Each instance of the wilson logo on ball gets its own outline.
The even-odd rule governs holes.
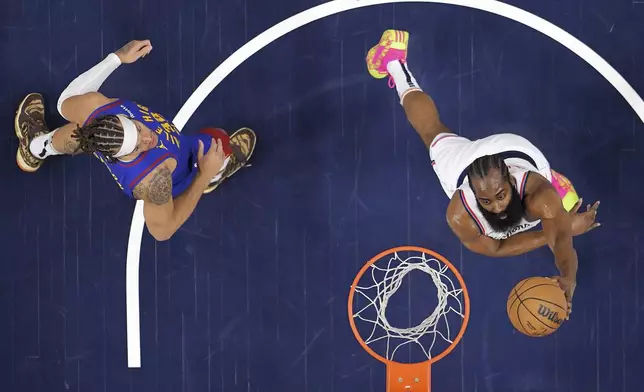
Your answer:
[[[562,320],[559,316],[559,314],[548,307],[543,305],[544,304],[539,304],[538,312],[541,316],[545,317],[549,320],[557,324],[561,324]]]

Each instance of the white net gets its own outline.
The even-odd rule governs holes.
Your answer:
[[[444,346],[451,345],[461,329],[465,313],[463,305],[463,290],[458,281],[447,265],[434,258],[427,258],[425,254],[401,259],[397,253],[390,255],[386,267],[378,266],[378,262],[382,263],[384,259],[372,264],[360,280],[366,281],[370,273],[372,283],[364,286],[358,285],[355,289],[356,294],[368,301],[365,305],[356,310],[356,301],[354,296],[354,318],[370,324],[368,333],[360,333],[367,345],[384,341],[386,354],[380,354],[390,360],[394,360],[396,353],[401,347],[411,344],[418,346],[422,350],[423,360],[432,359],[432,352],[437,342],[443,342],[440,352],[444,351]],[[394,327],[386,317],[387,307],[391,298],[401,286],[406,275],[413,271],[421,271],[430,276],[437,290],[437,305],[433,312],[418,325],[407,328]]]

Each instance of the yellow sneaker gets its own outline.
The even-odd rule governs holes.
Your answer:
[[[377,79],[382,79],[389,75],[387,68],[387,64],[392,61],[397,61],[406,62],[407,54],[407,48],[409,37],[409,33],[405,31],[389,29],[384,32],[381,37],[380,42],[369,50],[366,59],[367,67],[370,74]]]

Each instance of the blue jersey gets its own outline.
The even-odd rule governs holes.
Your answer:
[[[198,171],[197,162],[198,142],[199,138],[195,136],[182,135],[173,124],[168,121],[162,116],[146,107],[131,101],[123,100],[118,100],[95,110],[88,118],[85,123],[86,124],[98,116],[107,115],[116,115],[120,114],[141,122],[158,135],[158,141],[157,146],[138,155],[133,161],[127,162],[116,160],[108,162],[101,153],[97,152],[93,154],[104,163],[119,186],[129,197],[134,198],[133,193],[134,188],[153,170],[166,160],[172,158],[176,160],[177,166],[172,175],[172,194],[173,198],[185,191],[192,182]],[[204,151],[208,150],[210,142],[204,144]]]

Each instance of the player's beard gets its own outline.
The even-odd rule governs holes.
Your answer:
[[[483,216],[495,231],[505,232],[517,224],[521,220],[524,215],[524,209],[523,202],[514,186],[511,186],[511,199],[505,211],[498,214],[488,211],[477,201],[477,205]]]

